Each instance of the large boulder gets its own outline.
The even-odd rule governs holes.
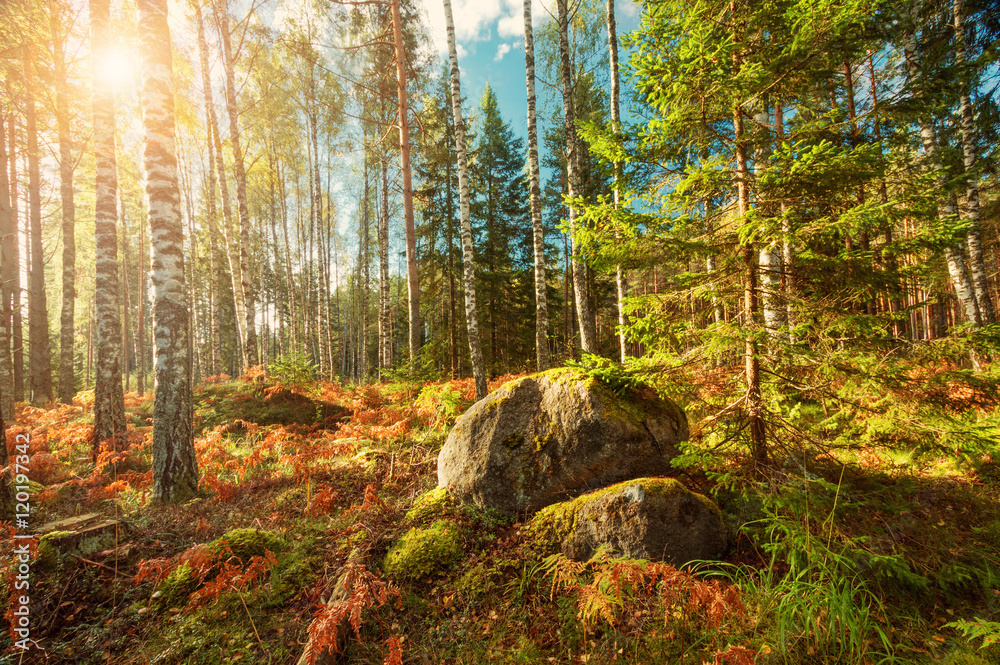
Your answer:
[[[579,369],[562,368],[525,377],[506,384],[473,406],[458,419],[438,457],[438,486],[449,488],[457,499],[512,516],[535,512],[544,507],[614,483],[638,477],[667,475],[671,471],[670,460],[677,455],[676,444],[688,437],[688,423],[681,408],[644,387],[610,386]]]
[[[533,517],[527,528],[534,545],[544,554],[560,551],[567,557],[578,560],[588,560],[601,545],[609,546],[615,555],[629,558],[665,561],[679,567],[693,560],[716,559],[724,554],[728,541],[728,532],[722,513],[710,499],[690,491],[674,478],[643,478],[628,481],[564,502],[548,506]]]

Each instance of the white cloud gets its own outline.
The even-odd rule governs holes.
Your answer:
[[[523,35],[523,0],[453,0],[452,7],[457,42],[469,42],[486,41],[493,37],[493,26],[496,25],[496,36],[503,38],[515,38]],[[443,0],[421,0],[426,16],[429,33],[436,52],[442,54],[447,52],[447,37],[444,17]],[[550,14],[541,0],[532,0],[533,25],[538,26]]]
[[[632,18],[638,16],[640,10],[637,4],[632,0],[620,0],[620,6],[615,10],[619,12],[624,16]]]
[[[505,55],[512,49],[511,44],[504,42],[499,45],[495,56],[494,61],[498,62],[502,60]]]

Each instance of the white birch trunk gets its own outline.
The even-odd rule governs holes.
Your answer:
[[[217,310],[218,295],[222,293],[222,268],[219,256],[216,191],[216,172],[215,149],[213,138],[213,127],[218,126],[214,118],[207,45],[200,4],[195,0],[190,3],[194,9],[198,36],[198,46],[206,114],[206,124],[208,155],[207,217],[210,246],[210,266],[212,285],[210,289],[209,325],[210,335],[210,374],[217,375],[221,373],[221,326]]]
[[[180,201],[176,158],[171,45],[168,25],[166,0],[137,0],[139,41],[142,57],[143,78],[141,96],[145,142],[144,158],[151,238],[151,280],[153,288],[153,331],[155,386],[153,417],[153,500],[159,502],[179,502],[194,496],[198,484],[197,465],[193,443],[193,418],[188,339],[189,333],[189,314],[187,310]]]
[[[96,61],[93,65],[94,90],[93,103],[95,162],[96,167],[95,246],[95,304],[97,360],[94,405],[93,455],[95,460],[102,442],[126,431],[121,365],[122,353],[122,333],[119,315],[119,288],[117,246],[117,174],[115,140],[115,101],[112,87],[100,73]],[[91,0],[90,5],[92,36],[92,52],[98,52],[109,43],[109,0]]]
[[[995,323],[995,311],[988,287],[979,226],[980,209],[979,200],[979,191],[974,173],[977,161],[976,138],[976,129],[971,101],[969,94],[969,78],[964,72],[960,72],[960,96],[959,105],[963,153],[963,166],[968,179],[966,190],[966,205],[961,209],[962,217],[969,225],[966,245],[969,252],[969,264],[972,282],[983,326]],[[956,63],[961,67],[966,65],[966,48],[964,22],[964,0],[953,0],[953,10]]]
[[[579,155],[575,123],[575,104],[573,96],[573,86],[569,52],[567,0],[557,0],[558,14],[560,63],[564,117],[564,127],[566,150],[568,198],[572,199],[581,193],[579,178]],[[572,244],[573,286],[581,340],[581,348],[583,352],[596,354],[598,352],[594,317],[591,311],[587,297],[588,292],[585,266],[579,251],[579,243],[572,237]],[[577,212],[573,205],[568,205],[568,217],[570,236],[575,233]]]
[[[549,368],[551,363],[548,342],[548,312],[543,219],[540,189],[540,176],[538,152],[535,83],[535,63],[531,0],[524,0],[523,7],[525,47],[529,165],[529,181],[533,236],[534,272],[536,307],[536,366],[538,371],[543,371]]]
[[[466,316],[472,367],[476,388],[476,400],[485,398],[488,391],[479,335],[476,304],[475,273],[471,224],[467,160],[464,123],[461,107],[461,95],[459,69],[454,24],[450,0],[444,0],[451,76],[451,95],[458,165],[461,237],[463,254],[463,282],[465,294]]]
[[[606,10],[609,51],[611,98],[611,110],[612,130],[617,133],[621,132],[619,94],[619,69],[618,46],[614,5],[614,0],[608,0]],[[627,284],[621,265],[615,265],[617,299],[620,355],[620,360],[623,364],[628,356],[625,328],[628,322],[624,307],[624,301],[627,294]],[[620,203],[620,191],[622,176],[622,166],[620,162],[614,162],[614,178],[613,201],[614,208],[618,210]]]
[[[963,243],[957,242],[945,247],[944,251],[951,282],[966,320],[977,327],[981,325],[980,313],[964,257]],[[942,170],[936,134],[930,119],[925,111],[918,116],[922,143],[928,168],[935,172],[939,190],[944,192],[946,179]],[[904,52],[910,84],[919,88],[925,84],[915,30],[915,24],[911,15],[911,22],[904,40]],[[955,217],[957,213],[956,207],[949,194],[944,194],[938,203],[938,213],[941,218]]]
[[[218,25],[223,47],[223,61],[225,72],[225,87],[230,129],[230,141],[234,159],[234,171],[237,193],[237,205],[239,222],[238,261],[240,267],[239,278],[244,307],[243,346],[244,370],[259,363],[255,317],[255,294],[253,286],[253,275],[250,265],[249,231],[250,227],[246,188],[246,176],[238,120],[238,110],[235,89],[235,79],[226,0],[217,0],[216,8]]]

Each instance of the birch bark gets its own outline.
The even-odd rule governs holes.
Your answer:
[[[525,45],[528,139],[529,155],[529,184],[533,238],[534,272],[536,307],[536,331],[535,338],[537,371],[543,371],[549,368],[551,363],[548,342],[548,314],[544,234],[540,188],[540,178],[537,129],[535,82],[535,62],[531,0],[524,0],[523,6]]]
[[[458,167],[461,237],[463,256],[463,281],[465,297],[467,328],[473,375],[476,387],[476,400],[482,399],[487,395],[488,391],[479,334],[476,304],[475,269],[471,224],[467,157],[464,122],[461,107],[461,90],[454,22],[450,0],[444,0],[444,5],[449,53],[451,86],[451,97]]]
[[[238,262],[240,266],[239,277],[244,308],[243,345],[244,370],[259,363],[258,355],[255,316],[256,305],[250,261],[249,231],[250,225],[246,187],[246,176],[238,120],[238,110],[235,89],[235,78],[228,18],[228,10],[225,0],[217,0],[215,7],[217,21],[223,49],[223,61],[225,72],[225,88],[230,128],[230,141],[234,159],[234,171],[237,193],[237,206],[239,223]]]
[[[947,265],[952,284],[966,320],[978,327],[981,323],[980,312],[965,261],[963,245],[960,241],[945,246],[944,251]],[[935,172],[939,191],[945,191],[945,178],[941,165],[937,137],[930,118],[925,111],[920,113],[918,120],[925,159],[930,169]],[[910,85],[918,89],[924,85],[921,56],[918,49],[914,17],[911,13],[910,27],[904,37],[904,53]],[[954,218],[957,213],[956,207],[949,194],[944,194],[938,204],[938,215],[942,218]]]
[[[167,22],[167,0],[137,0],[139,41],[142,57],[143,78],[141,96],[145,142],[144,160],[151,236],[155,386],[153,417],[153,500],[159,502],[179,502],[194,496],[198,483],[197,465],[193,443],[193,416],[188,342],[189,318],[186,303],[183,238],[175,145],[175,132],[170,34]]]
[[[995,323],[995,311],[988,287],[985,264],[983,255],[979,221],[980,214],[979,193],[975,172],[977,162],[976,135],[976,128],[970,96],[968,75],[964,72],[960,72],[960,91],[959,104],[963,153],[963,166],[968,181],[966,187],[966,204],[961,210],[962,217],[969,225],[966,244],[969,254],[969,265],[973,287],[983,326]],[[966,66],[966,47],[964,21],[964,0],[953,0],[953,10],[955,54],[956,63],[961,67]]]
[[[558,14],[560,64],[563,105],[567,171],[567,197],[572,200],[581,193],[579,174],[579,156],[575,123],[575,107],[569,49],[567,0],[557,0]],[[579,324],[582,352],[597,354],[598,352],[594,317],[591,311],[587,297],[586,271],[577,240],[571,236],[571,252],[572,274],[576,308]],[[570,235],[575,234],[577,213],[574,205],[568,204],[568,219]]]

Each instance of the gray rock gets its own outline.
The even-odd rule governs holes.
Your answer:
[[[538,512],[529,523],[527,528],[531,542],[544,554],[560,551],[567,557],[578,560],[588,560],[601,545],[609,546],[615,555],[627,558],[664,561],[679,567],[693,560],[716,559],[724,555],[728,542],[728,533],[721,511],[709,498],[690,491],[674,478],[643,478],[624,482],[565,502],[552,505]]]
[[[688,437],[688,421],[679,406],[658,397],[650,388],[626,389],[617,392],[579,369],[563,368],[525,377],[507,384],[471,407],[456,423],[438,457],[438,486],[449,488],[458,500],[474,502],[483,509],[493,508],[509,516],[533,513],[548,505],[630,478],[665,475],[671,472],[670,461],[677,453],[676,444]]]

